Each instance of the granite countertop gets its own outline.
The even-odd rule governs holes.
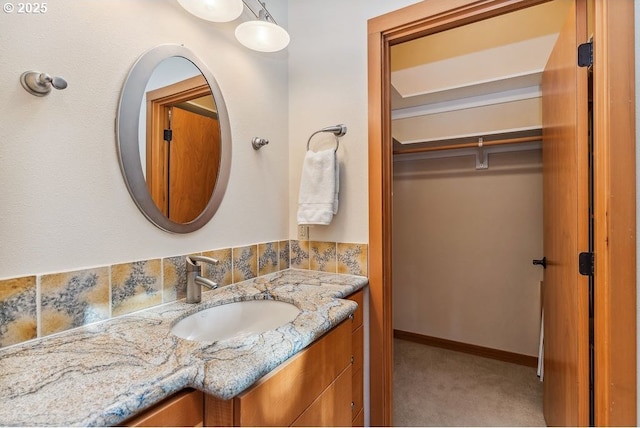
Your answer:
[[[203,293],[202,303],[194,305],[179,301],[0,350],[0,425],[65,425],[114,425],[184,388],[192,387],[222,399],[234,397],[264,375],[348,317],[357,307],[356,303],[343,298],[368,284],[366,277],[290,269]],[[274,330],[210,343],[183,340],[170,333],[173,323],[192,313],[219,304],[251,299],[275,299],[295,304],[301,311],[294,321]]]

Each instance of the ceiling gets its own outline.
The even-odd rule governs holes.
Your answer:
[[[406,144],[487,135],[530,131],[541,129],[540,86],[542,72],[564,22],[571,3],[567,0],[556,0],[536,6],[427,36],[391,47],[391,69],[393,136],[399,143]]]

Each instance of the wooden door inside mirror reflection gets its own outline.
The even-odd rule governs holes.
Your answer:
[[[210,89],[204,77],[197,76],[147,93],[147,114],[146,181],[149,192],[155,204],[166,217],[177,223],[188,223],[198,217],[206,207],[214,190],[220,163],[220,129],[214,102]],[[172,130],[170,139],[165,134],[165,130]]]

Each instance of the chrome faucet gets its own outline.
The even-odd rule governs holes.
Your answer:
[[[187,286],[186,295],[186,303],[197,303],[201,302],[201,285],[213,290],[217,288],[218,284],[206,278],[201,276],[201,272],[202,266],[196,262],[205,262],[214,265],[218,265],[218,260],[212,258],[201,256],[186,256],[186,263]]]

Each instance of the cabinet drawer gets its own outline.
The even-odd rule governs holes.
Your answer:
[[[352,333],[352,350],[353,360],[354,372],[363,367],[363,332],[364,330],[362,326]]]
[[[354,301],[358,304],[357,310],[353,313],[352,320],[352,330],[354,331],[358,329],[362,325],[363,321],[363,310],[364,294],[363,290],[360,290],[347,297],[347,299]]]
[[[352,418],[351,401],[352,392],[351,387],[352,371],[350,365],[338,377],[294,422],[291,426],[350,426]]]
[[[363,408],[363,373],[362,369],[353,371],[352,380],[352,400],[353,404],[352,415],[354,421],[357,415]]]
[[[336,378],[341,373],[350,365],[352,332],[351,323],[347,320],[321,338],[261,379],[253,386],[234,399],[234,426],[290,426]]]
[[[155,426],[159,427],[182,426],[203,426],[203,417],[204,397],[201,391],[190,389],[186,389],[162,401],[141,414],[126,421],[123,425],[144,427]]]

